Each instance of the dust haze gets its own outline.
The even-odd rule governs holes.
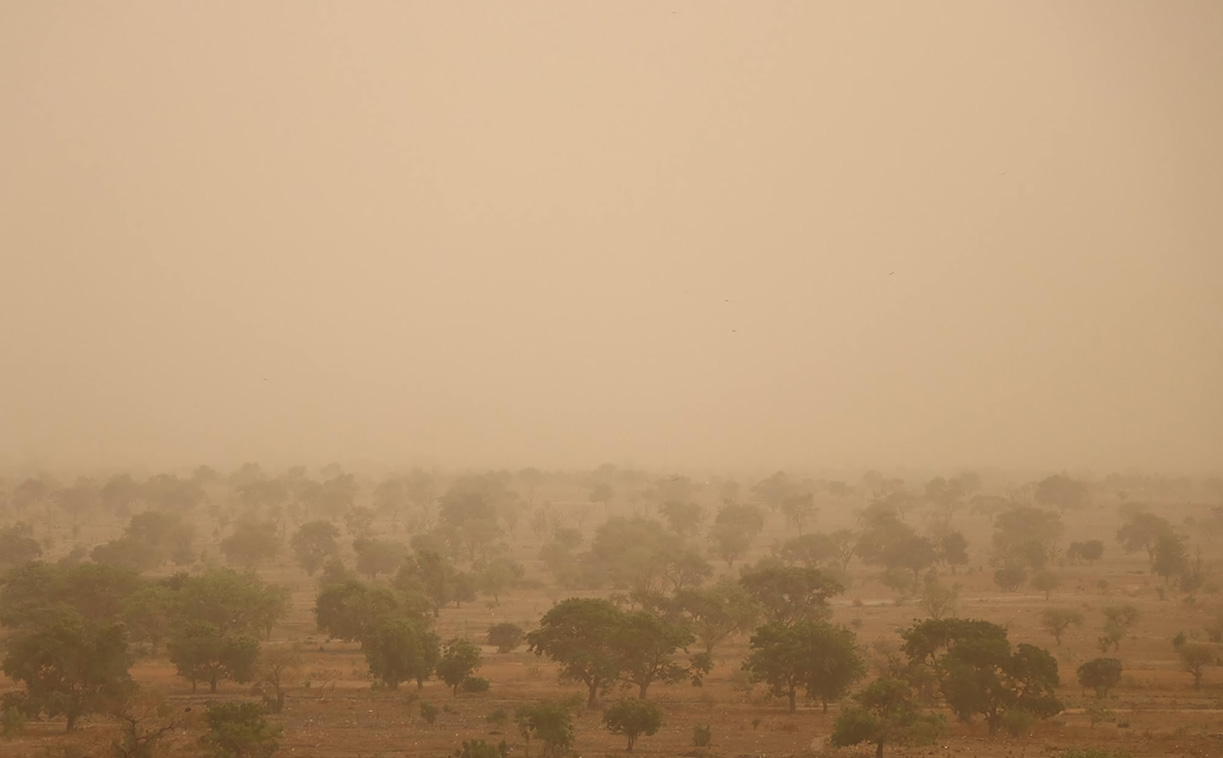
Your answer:
[[[1203,2],[852,3],[6,3],[0,11],[0,456],[5,466],[146,467],[239,463],[585,467],[609,461],[675,469],[892,466],[1216,471],[1223,446],[1223,298],[1223,84],[1223,4]]]

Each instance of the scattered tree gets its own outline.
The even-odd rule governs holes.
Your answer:
[[[1107,697],[1109,691],[1120,682],[1123,670],[1121,661],[1115,658],[1097,658],[1086,662],[1077,669],[1077,679],[1081,686],[1094,691],[1098,700]]]
[[[831,739],[832,745],[840,747],[866,742],[876,744],[876,758],[883,758],[885,744],[929,744],[945,731],[945,723],[942,717],[922,714],[915,694],[907,682],[885,678],[874,681],[856,698],[857,705],[845,710],[836,721]]]
[[[627,739],[627,751],[632,752],[635,743],[641,735],[651,736],[657,733],[663,722],[662,708],[655,703],[640,699],[622,699],[605,710],[603,720],[611,733],[624,735]]]

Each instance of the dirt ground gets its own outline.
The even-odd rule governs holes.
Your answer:
[[[1005,624],[1012,640],[1046,647],[1058,657],[1066,711],[1019,738],[987,736],[983,723],[952,724],[948,736],[935,746],[887,747],[887,756],[1059,756],[1070,746],[1124,750],[1135,756],[1223,756],[1223,668],[1208,669],[1202,689],[1193,689],[1191,676],[1180,669],[1170,639],[1179,631],[1204,640],[1203,628],[1223,607],[1219,596],[1205,592],[1188,599],[1170,590],[1147,571],[1145,554],[1124,555],[1111,536],[1118,524],[1114,506],[1104,505],[1067,515],[1064,541],[1104,538],[1106,559],[1092,566],[1060,566],[1064,582],[1049,600],[1027,588],[1004,594],[994,586],[988,562],[989,520],[963,515],[963,527],[971,542],[971,564],[950,580],[962,584],[958,615]],[[514,708],[538,699],[577,692],[577,686],[558,684],[555,666],[522,650],[504,654],[483,646],[484,664],[477,674],[493,682],[488,693],[452,695],[444,684],[430,680],[419,693],[413,683],[397,691],[376,691],[357,645],[328,641],[314,629],[312,611],[315,585],[285,557],[259,572],[263,578],[292,588],[293,609],[266,645],[300,644],[307,660],[278,719],[285,729],[281,755],[296,758],[389,758],[451,755],[464,739],[507,740],[516,758],[526,754],[512,722]],[[702,687],[654,685],[650,695],[664,706],[667,722],[657,735],[639,739],[633,754],[643,756],[705,756],[874,755],[870,746],[836,750],[824,746],[838,712],[806,703],[794,714],[745,681],[738,669],[748,642],[740,637],[715,650],[715,668]],[[483,600],[444,610],[436,627],[442,639],[463,635],[481,643],[489,624],[509,620],[530,629],[555,601],[574,594],[551,588],[537,557],[540,545],[522,526],[512,551],[542,588],[512,591],[498,606]],[[1082,708],[1095,697],[1079,690],[1074,671],[1082,662],[1098,656],[1103,606],[1123,602],[1136,604],[1143,617],[1116,654],[1126,666],[1123,681],[1107,702],[1117,720],[1092,726]],[[854,562],[850,590],[834,601],[834,620],[853,627],[864,649],[876,640],[897,640],[897,631],[925,614],[912,602],[901,604],[874,578],[875,570]],[[103,758],[116,729],[104,718],[90,718],[72,735],[63,735],[63,721],[30,724],[24,736],[0,744],[2,758]],[[197,716],[208,702],[251,695],[249,687],[225,682],[217,694],[195,693],[164,659],[145,659],[132,668],[134,679]],[[625,739],[604,730],[598,712],[585,712],[577,722],[576,756],[621,754]],[[1040,612],[1049,607],[1075,608],[1085,614],[1086,624],[1067,633],[1060,647],[1039,626]],[[166,741],[167,755],[194,755],[197,730],[182,729]],[[769,546],[785,532],[778,517],[758,540],[750,561],[767,554]],[[827,531],[852,522],[847,508],[838,516],[825,511],[814,528]],[[693,727],[710,724],[713,744],[706,748],[693,747]],[[434,723],[426,723],[419,713],[421,701],[441,709]],[[512,721],[496,725],[486,718],[501,708]],[[103,540],[114,526],[97,526]]]

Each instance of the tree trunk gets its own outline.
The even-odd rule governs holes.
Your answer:
[[[598,691],[599,687],[597,681],[588,685],[589,692],[587,705],[588,709],[595,709],[598,704]]]
[[[67,718],[67,722],[65,732],[70,732],[74,729],[79,716],[75,709],[66,714]]]
[[[209,682],[210,688],[209,690],[210,694],[216,694],[218,678],[217,673],[213,673],[210,678]]]
[[[639,685],[639,699],[644,700],[646,699],[647,691],[650,683],[651,682],[647,681]]]
[[[796,689],[792,687],[791,688],[788,693],[789,712],[793,714],[796,710]]]
[[[876,750],[876,758],[883,758],[884,743],[881,741],[877,743]]]

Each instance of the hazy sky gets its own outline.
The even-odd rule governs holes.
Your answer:
[[[631,461],[656,466],[1000,466],[1218,469],[1223,445],[1223,2],[1194,2],[709,2],[27,2],[2,1],[0,18],[0,462],[90,465],[360,461],[559,466]]]

